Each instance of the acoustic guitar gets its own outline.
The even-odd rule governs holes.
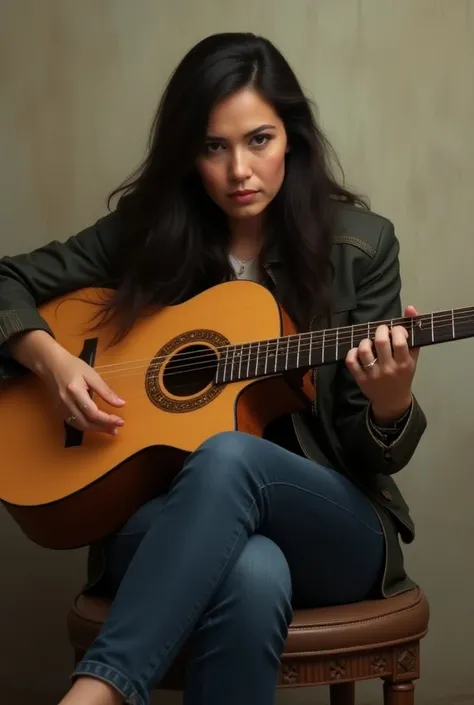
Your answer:
[[[268,290],[254,282],[234,281],[215,286],[190,300],[141,318],[121,342],[110,345],[116,329],[109,323],[94,329],[99,302],[111,293],[106,290],[89,288],[55,299],[38,309],[62,346],[91,365],[120,397],[126,400],[125,406],[117,411],[126,421],[116,437],[92,431],[81,432],[65,423],[43,382],[31,372],[6,383],[0,393],[0,426],[3,440],[0,473],[0,500],[29,539],[45,547],[59,549],[79,547],[96,541],[119,527],[144,502],[167,489],[188,455],[208,438],[222,431],[237,430],[261,436],[267,424],[279,415],[300,410],[315,400],[311,369],[343,360],[348,351],[366,337],[372,338],[379,323],[404,325],[409,334],[409,345],[416,347],[474,336],[474,308],[464,308],[399,319],[299,333]],[[98,407],[110,412],[111,407],[94,395]]]

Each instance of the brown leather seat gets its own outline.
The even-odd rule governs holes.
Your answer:
[[[354,701],[354,681],[377,677],[384,678],[386,703],[409,705],[413,703],[413,680],[419,677],[419,641],[427,633],[429,617],[428,601],[419,587],[394,597],[335,607],[296,611],[289,633],[280,671],[280,686],[332,684],[331,700],[339,705],[352,705]],[[77,659],[81,657],[97,634],[108,612],[109,602],[100,598],[87,597],[81,594],[74,601],[68,617],[68,631]],[[178,689],[182,688],[185,652],[182,653],[160,687]]]

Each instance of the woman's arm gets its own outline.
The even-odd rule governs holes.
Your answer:
[[[118,216],[114,213],[101,218],[92,226],[71,237],[64,243],[52,242],[29,253],[0,259],[0,378],[9,378],[11,372],[12,358],[31,367],[32,346],[41,348],[53,346],[52,331],[37,310],[38,306],[55,297],[84,287],[112,285],[116,271],[115,262],[119,239]],[[38,334],[30,337],[28,345],[19,342],[29,331],[43,331],[49,334],[50,341]]]
[[[387,390],[386,396],[378,394],[377,408],[375,414],[369,397],[364,394],[349,367],[354,367],[350,364],[339,370],[336,392],[336,428],[348,463],[367,468],[368,472],[392,474],[402,469],[412,456],[426,427],[425,416],[415,397],[411,393],[411,379],[407,381],[407,366],[399,366],[392,371],[392,384],[387,386],[387,379],[379,374],[375,391]],[[401,288],[399,265],[399,244],[392,224],[386,221],[381,233],[375,258],[371,260],[367,270],[357,288],[357,306],[349,323],[356,324],[396,318],[401,316],[400,292]],[[402,399],[407,399],[407,408],[400,408],[400,418],[392,418],[388,410],[397,408]],[[380,422],[376,414],[384,411],[379,398],[385,398],[388,422]],[[374,383],[370,386],[370,393],[374,394]],[[367,384],[360,384],[367,391]]]

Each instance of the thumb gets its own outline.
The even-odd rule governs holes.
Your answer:
[[[89,387],[98,394],[106,402],[117,407],[124,405],[126,400],[121,399],[104,381],[97,373],[96,373],[85,379]]]

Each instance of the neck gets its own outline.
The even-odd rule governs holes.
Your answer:
[[[264,231],[262,217],[247,218],[233,220],[229,223],[230,227],[230,252],[237,258],[241,260],[248,260],[257,257],[262,247],[264,240]]]
[[[392,326],[401,325],[408,331],[408,347],[420,347],[457,340],[474,337],[474,307],[464,307],[410,317],[399,318],[322,330],[318,330],[271,339],[225,346],[217,364],[216,383],[225,383],[295,370],[311,368],[342,361],[350,349],[358,346],[364,338],[374,339],[376,329],[382,323]]]

